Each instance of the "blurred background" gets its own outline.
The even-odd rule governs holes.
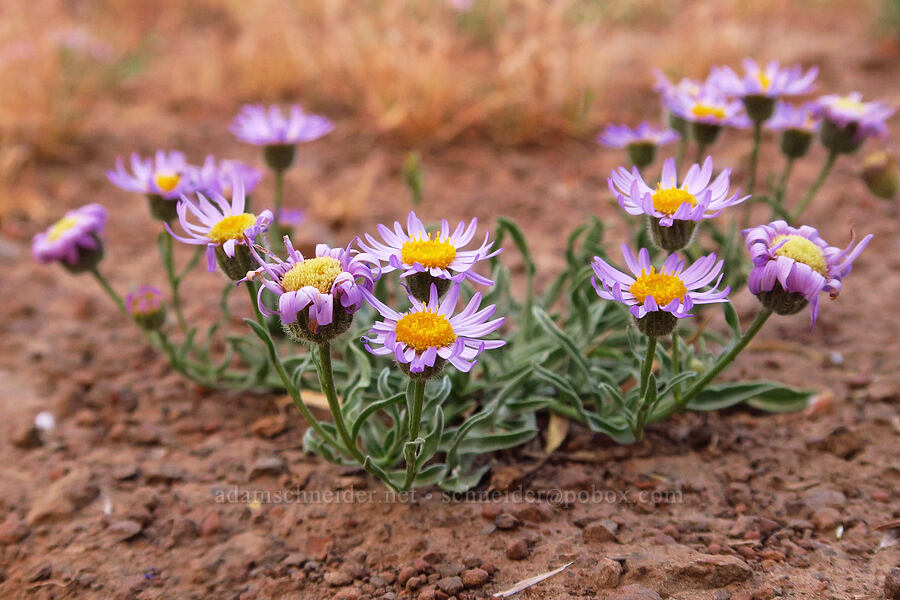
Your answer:
[[[659,67],[672,76],[704,76],[712,63],[738,64],[743,56],[820,65],[822,85],[854,85],[852,71],[880,70],[897,55],[900,0],[322,0],[5,0],[0,8],[0,219],[21,211],[40,217],[47,198],[35,189],[35,176],[42,166],[77,165],[109,153],[128,153],[132,145],[114,140],[139,138],[168,147],[188,127],[225,127],[240,104],[247,102],[298,102],[339,122],[348,137],[364,138],[405,151],[413,149],[435,150],[465,140],[483,140],[495,146],[549,145],[566,138],[588,142],[606,120],[632,122],[658,113],[651,68]],[[881,90],[866,90],[867,97],[877,96]],[[897,101],[896,92],[880,98]]]

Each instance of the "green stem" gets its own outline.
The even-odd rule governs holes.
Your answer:
[[[699,164],[702,164],[703,157],[707,146],[707,144],[697,141],[697,150],[695,162]]]
[[[417,473],[416,456],[416,449],[415,442],[418,438],[419,429],[424,401],[425,380],[417,379],[414,383],[414,393],[413,404],[411,408],[408,426],[408,441],[404,451],[406,462],[406,479],[403,488],[404,491],[409,490]]]
[[[284,235],[284,231],[282,227],[282,208],[284,185],[284,178],[285,170],[274,170],[274,196],[273,200],[274,208],[274,220],[272,230],[273,234],[276,239],[270,239],[273,249]]]
[[[173,239],[171,235],[165,234],[164,236],[166,248],[165,262],[166,272],[172,295],[172,306],[176,315],[180,330],[184,333],[188,331],[186,321],[183,315],[181,298],[179,292],[180,282],[175,272],[174,261],[174,252]]]
[[[787,186],[795,160],[793,157],[788,157],[781,175],[776,193],[776,201],[779,205],[783,205],[786,194]]]
[[[640,390],[642,399],[645,397],[650,374],[652,370],[652,366],[655,356],[655,352],[657,344],[657,336],[648,336],[647,349],[641,372]]]
[[[637,442],[642,439],[644,423],[650,408],[646,403],[646,399],[651,372],[657,344],[657,336],[647,336],[647,349],[644,361],[641,368],[640,379],[640,405],[635,416],[635,421],[632,428],[632,432]]]
[[[254,311],[257,322],[263,327],[267,329],[267,323],[259,308],[257,298],[258,287],[256,282],[248,281],[246,287],[248,291],[249,299]]]
[[[761,145],[762,135],[762,121],[754,121],[753,132],[753,145],[750,157],[750,166],[748,179],[747,192],[751,197],[744,202],[744,228],[749,227],[752,213],[752,207],[754,200],[753,196],[757,177],[759,150]]]
[[[682,162],[684,157],[687,144],[687,133],[682,133],[679,140],[677,147],[676,154],[676,164],[679,168]]]
[[[318,373],[322,390],[326,397],[333,417],[336,428],[348,452],[362,465],[367,461],[355,441],[351,437],[344,420],[333,377],[333,372],[330,348],[330,342],[324,342],[318,345],[319,356]]]
[[[680,363],[679,346],[677,328],[671,333],[672,347],[672,352],[673,378],[678,376],[680,371]],[[679,402],[680,386],[680,382],[674,386],[673,393],[676,404]]]
[[[306,421],[327,444],[336,449],[340,449],[341,445],[337,441],[329,432],[324,429],[303,401],[300,391],[296,387],[287,373],[281,361],[271,337],[266,345],[268,349],[271,362],[294,403]]]
[[[100,272],[96,266],[91,269],[91,273],[108,295],[116,304],[118,308],[123,315],[128,315],[124,302],[120,295],[116,292],[108,281]]]
[[[830,152],[827,159],[817,177],[791,217],[791,222],[796,221],[802,214],[810,204],[828,176],[834,165],[838,156],[837,152]]]
[[[688,391],[679,403],[674,406],[678,410],[683,410],[699,393],[703,391],[710,382],[729,365],[757,334],[768,319],[772,314],[771,309],[763,308],[754,321],[737,342],[727,352],[720,356],[713,367],[702,376]]]

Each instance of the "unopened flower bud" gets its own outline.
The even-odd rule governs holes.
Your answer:
[[[129,293],[126,297],[125,305],[137,325],[143,329],[150,331],[158,330],[164,325],[166,316],[165,308],[162,301],[162,295],[159,289],[151,286],[143,286],[135,292]]]
[[[895,156],[887,151],[872,152],[864,158],[861,176],[871,193],[877,197],[890,200],[896,198],[900,189],[900,167]]]

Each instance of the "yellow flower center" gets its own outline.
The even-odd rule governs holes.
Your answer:
[[[77,217],[67,216],[59,220],[50,228],[48,236],[50,241],[56,241],[67,231],[76,225],[79,221]]]
[[[344,271],[338,259],[330,257],[319,257],[305,260],[294,265],[283,277],[281,281],[281,287],[287,291],[297,291],[304,287],[312,286],[324,294],[330,293],[334,280]]]
[[[221,244],[230,239],[239,240],[243,239],[243,231],[252,226],[256,221],[256,216],[249,213],[243,213],[243,214],[225,217],[211,228],[208,234],[209,239],[216,244]]]
[[[652,296],[658,306],[663,307],[669,304],[672,300],[677,299],[683,300],[687,293],[687,289],[680,277],[662,272],[657,274],[652,266],[650,272],[646,273],[642,270],[641,275],[631,286],[629,292],[642,304],[648,296]]]
[[[653,205],[655,209],[667,215],[671,216],[685,203],[689,203],[692,207],[697,205],[697,200],[695,196],[683,189],[677,188],[662,188],[659,183],[656,191],[652,196]]]
[[[756,77],[761,86],[764,90],[768,89],[771,84],[771,81],[764,71],[760,70],[757,74]]]
[[[711,116],[721,120],[726,118],[726,114],[725,109],[719,106],[709,105],[701,103],[696,103],[691,110],[691,111],[694,116],[698,118],[703,118]]]
[[[430,235],[427,240],[408,240],[401,246],[401,258],[404,264],[413,264],[417,263],[427,268],[446,268],[452,263],[456,256],[456,248],[447,240],[442,240],[438,237],[433,240]]]
[[[864,103],[849,96],[844,96],[835,101],[835,106],[840,109],[846,110],[860,115],[865,112],[865,105]]]
[[[177,173],[155,173],[154,180],[157,186],[162,192],[167,193],[171,192],[180,182],[181,175]]]
[[[773,242],[773,246],[786,239],[788,240],[779,248],[775,252],[776,255],[790,258],[796,261],[807,265],[820,274],[827,277],[827,262],[823,250],[817,245],[811,241],[799,235],[778,235]]]
[[[457,337],[448,319],[442,315],[427,309],[421,312],[413,312],[405,315],[396,323],[396,338],[398,342],[404,343],[413,348],[419,353],[433,347],[437,348],[449,346],[455,342]]]

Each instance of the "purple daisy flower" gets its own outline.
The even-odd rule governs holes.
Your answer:
[[[151,195],[156,195],[168,200],[177,200],[182,195],[193,191],[196,168],[188,164],[183,153],[176,151],[167,152],[159,150],[153,158],[142,159],[137,153],[133,153],[130,160],[131,174],[127,171],[123,159],[119,157],[116,163],[116,170],[107,171],[107,178],[117,186],[126,190]]]
[[[244,281],[260,279],[262,283],[257,299],[260,311],[267,316],[278,314],[283,324],[295,338],[320,343],[326,342],[349,328],[353,315],[361,306],[364,292],[371,291],[380,273],[375,258],[348,248],[332,248],[324,244],[317,244],[315,258],[306,258],[292,246],[286,235],[283,240],[287,251],[286,261],[272,255],[273,262],[266,262],[253,250],[260,267],[248,274]],[[263,289],[277,295],[277,311],[271,311],[262,298]]]
[[[683,78],[676,84],[669,80],[661,70],[655,68],[654,73],[655,81],[654,90],[661,94],[664,105],[668,108],[668,100],[677,94],[684,93],[695,97],[700,95],[706,83],[696,80],[688,78]]]
[[[505,318],[490,319],[496,311],[496,304],[480,309],[482,295],[476,292],[462,311],[454,315],[460,293],[460,286],[454,283],[441,301],[436,285],[431,286],[427,303],[410,296],[412,308],[404,313],[398,313],[381,302],[368,290],[364,291],[365,300],[380,313],[384,320],[378,321],[363,339],[367,350],[377,356],[393,356],[405,371],[414,376],[429,378],[438,374],[447,361],[462,372],[468,372],[477,362],[477,357],[486,349],[494,349],[505,345],[505,341],[479,339],[499,329],[504,324]]]
[[[851,272],[853,262],[867,245],[873,236],[868,234],[854,247],[855,234],[845,249],[830,246],[819,235],[817,229],[807,226],[793,227],[781,220],[742,231],[753,265],[748,281],[748,287],[753,294],[758,296],[763,304],[778,314],[793,314],[800,311],[808,302],[811,310],[811,327],[816,321],[818,310],[818,300],[820,292],[828,292],[833,300],[839,295],[842,287],[842,278]]]
[[[820,127],[820,121],[814,114],[814,103],[807,103],[799,106],[795,106],[786,102],[778,102],[773,116],[766,124],[767,128],[778,131],[789,130],[796,130],[811,133],[815,132]]]
[[[242,180],[236,178],[232,183],[234,192],[230,201],[218,193],[210,193],[210,200],[198,192],[196,204],[185,197],[177,204],[178,221],[188,237],[178,236],[166,222],[164,226],[174,238],[186,244],[207,246],[206,254],[208,271],[214,271],[217,260],[225,273],[234,280],[240,280],[255,264],[248,248],[259,234],[267,230],[273,219],[271,211],[265,210],[259,216],[245,212],[245,197]],[[192,214],[199,220],[199,224],[192,223],[188,218],[188,213]]]
[[[630,171],[622,166],[611,172],[608,184],[623,210],[633,215],[646,214],[658,220],[661,226],[670,227],[678,220],[698,221],[718,216],[723,209],[744,202],[749,196],[740,197],[739,192],[729,195],[730,169],[725,169],[710,183],[713,171],[713,160],[711,156],[706,158],[703,165],[695,164],[689,168],[680,186],[677,181],[677,170],[674,159],[668,158],[663,165],[660,181],[654,189],[647,185],[637,168]]]
[[[635,144],[651,144],[655,146],[662,146],[677,141],[680,137],[679,133],[671,129],[653,126],[647,122],[642,122],[635,130],[626,125],[608,124],[602,134],[597,136],[597,142],[601,145],[613,148],[623,148]]]
[[[75,271],[83,271],[94,267],[102,257],[103,249],[101,238],[107,218],[107,211],[102,205],[94,203],[86,205],[71,211],[45,231],[34,236],[32,240],[32,253],[35,260],[41,263],[60,262],[69,269]]]
[[[758,65],[754,60],[748,58],[743,61],[744,73],[742,77],[728,66],[714,67],[710,78],[718,88],[727,95],[743,98],[749,96],[761,96],[771,98],[800,95],[811,92],[814,88],[814,82],[818,72],[818,67],[813,67],[805,72],[799,64],[791,68],[782,68],[777,61],[772,61],[763,66]]]
[[[393,232],[381,223],[377,227],[384,243],[378,241],[369,234],[365,234],[365,241],[358,242],[361,248],[376,259],[388,264],[382,266],[382,272],[386,273],[396,270],[403,270],[401,277],[407,278],[417,297],[421,299],[427,298],[432,283],[438,284],[440,292],[445,292],[451,282],[460,282],[467,279],[479,285],[493,285],[493,280],[476,273],[473,268],[480,261],[496,256],[502,249],[491,251],[493,245],[487,233],[479,248],[472,250],[462,250],[474,237],[477,227],[477,219],[473,219],[467,226],[461,221],[452,233],[448,221],[442,219],[440,232],[431,235],[414,212],[410,212],[407,221],[406,232],[399,222],[395,222]]]
[[[252,194],[262,178],[262,172],[257,169],[238,160],[226,159],[217,162],[214,156],[208,155],[205,160],[203,165],[195,172],[196,180],[194,188],[198,191],[214,193],[230,198],[233,194],[233,182],[235,178],[240,179],[243,184],[245,196]]]
[[[866,138],[888,137],[886,121],[896,110],[883,102],[863,102],[861,93],[853,92],[845,96],[835,95],[827,95],[820,98],[814,103],[813,113],[824,121],[822,137],[824,144],[835,152],[844,153],[855,151]]]
[[[667,98],[667,106],[675,115],[691,123],[710,126],[744,128],[752,124],[745,111],[743,104],[738,100],[728,98],[718,89],[710,85],[704,85],[696,95],[680,89],[674,90]]]
[[[162,293],[158,288],[144,284],[138,290],[128,293],[125,299],[125,307],[139,326],[145,329],[154,330],[162,326],[165,321],[165,312],[163,306]]]
[[[299,105],[293,105],[286,117],[277,105],[268,106],[259,105],[243,105],[230,127],[230,131],[240,140],[257,146],[269,146],[292,145],[315,140],[329,133],[333,128],[333,122],[322,116],[305,113]]]
[[[638,321],[638,325],[646,335],[667,335],[680,319],[692,316],[690,312],[694,304],[704,304],[726,302],[730,288],[717,289],[722,277],[721,271],[724,263],[713,254],[702,257],[686,268],[684,261],[674,254],[668,256],[658,273],[650,262],[649,250],[642,248],[636,258],[627,244],[622,244],[622,250],[625,261],[633,277],[616,269],[599,257],[593,257],[592,268],[596,277],[591,280],[597,293],[601,298],[620,302],[630,307],[630,312]],[[697,291],[713,282],[712,287],[706,291]]]

